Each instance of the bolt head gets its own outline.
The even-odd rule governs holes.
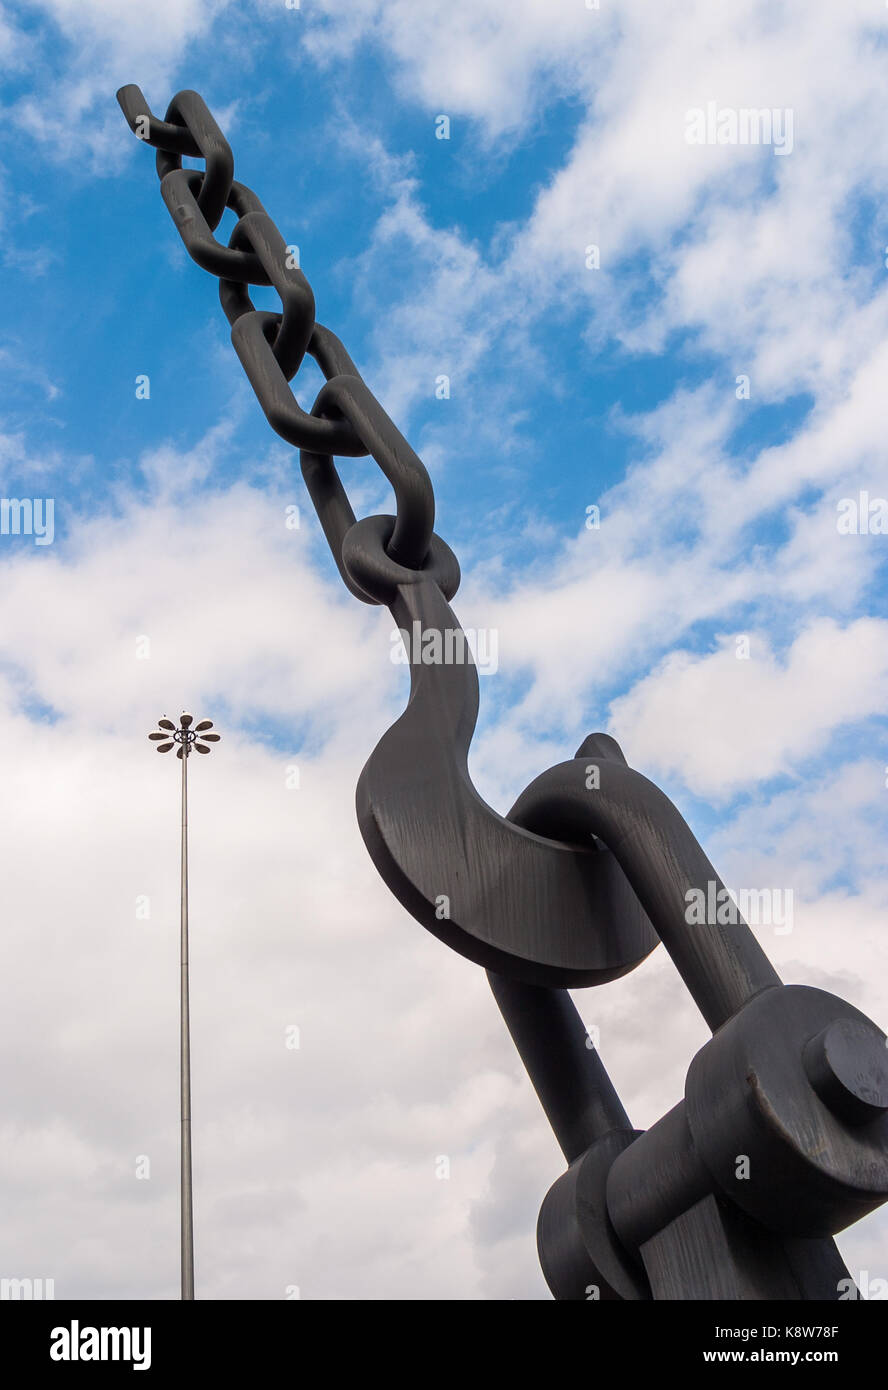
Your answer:
[[[852,1124],[862,1124],[877,1118],[888,1111],[888,1048],[885,1036],[873,1025],[845,1017],[831,1023],[805,1045],[803,1056],[805,1069],[814,1089],[829,1108]]]

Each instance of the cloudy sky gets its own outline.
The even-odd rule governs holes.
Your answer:
[[[814,6],[807,1],[577,0],[308,0],[217,1],[36,0],[2,10],[2,255],[5,309],[0,348],[2,496],[54,499],[54,540],[0,535],[0,737],[3,746],[0,1275],[54,1278],[57,1297],[178,1297],[178,764],[155,756],[145,736],[160,715],[187,707],[216,720],[224,739],[192,775],[192,999],[197,1292],[203,1298],[545,1298],[533,1234],[542,1196],[565,1166],[479,971],[429,936],[390,898],[367,857],[354,820],[354,784],[374,744],[405,704],[406,672],[390,662],[390,615],[357,603],[341,585],[304,491],[295,453],[270,432],[231,347],[214,280],[189,261],[159,195],[153,157],[125,126],[114,91],[135,81],[159,114],[182,87],[201,91],[233,145],[236,170],[299,249],[319,310],[431,471],[440,531],[462,560],[461,621],[498,632],[498,671],[484,678],[471,769],[483,796],[504,812],[529,780],[602,728],[676,801],[729,885],[793,890],[792,931],[757,930],[782,978],[835,991],[885,1025],[888,627],[885,615],[885,383],[888,378],[888,148],[882,138],[888,9],[873,0]],[[708,1033],[662,948],[629,978],[575,996],[634,1124],[647,1127],[680,1098],[687,1064]],[[689,143],[689,110],[772,109],[781,144]],[[876,1215],[838,1238],[853,1274],[888,1275],[888,1222]],[[392,510],[380,472],[364,459],[342,466],[358,514]],[[295,392],[309,408],[321,377],[307,364]]]

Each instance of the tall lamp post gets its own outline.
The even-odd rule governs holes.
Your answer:
[[[182,765],[181,798],[181,920],[180,943],[180,1100],[181,1122],[180,1158],[181,1270],[181,1300],[194,1300],[193,1202],[191,1144],[190,1027],[189,994],[187,802],[187,765],[192,749],[205,755],[211,751],[210,745],[220,740],[220,735],[209,731],[213,729],[213,721],[205,719],[196,724],[191,713],[182,712],[178,727],[165,716],[158,721],[158,730],[147,735],[160,753],[167,753],[177,746],[177,755]]]

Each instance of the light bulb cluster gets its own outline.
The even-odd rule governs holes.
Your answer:
[[[220,741],[220,734],[208,732],[213,729],[213,722],[207,718],[195,724],[193,715],[184,711],[180,716],[178,726],[165,716],[158,721],[158,731],[149,733],[148,737],[155,745],[158,752],[167,753],[177,746],[177,758],[188,757],[193,748],[203,754],[208,754],[211,750],[210,744]]]

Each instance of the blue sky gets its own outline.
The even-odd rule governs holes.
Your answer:
[[[499,670],[485,680],[472,771],[483,794],[503,812],[529,780],[601,727],[677,802],[729,884],[793,888],[794,931],[761,939],[784,977],[833,989],[885,1025],[886,535],[838,532],[840,499],[888,496],[882,401],[888,371],[883,66],[887,14],[869,5],[620,3],[364,0],[346,5],[169,1],[141,10],[114,0],[47,0],[2,11],[4,321],[0,349],[2,495],[55,498],[55,542],[0,536],[5,574],[0,666],[15,1007],[4,1023],[34,1085],[5,1099],[14,1201],[7,1260],[53,1277],[72,1295],[175,1296],[174,789],[143,741],[158,715],[189,705],[214,716],[226,736],[195,794],[195,918],[212,924],[212,946],[195,927],[195,1143],[200,1175],[198,1234],[207,1296],[279,1297],[294,1282],[309,1296],[544,1297],[531,1237],[538,1204],[561,1164],[479,974],[413,925],[375,878],[353,823],[353,788],[363,762],[404,703],[404,671],[388,661],[390,621],[343,591],[303,490],[295,452],[270,432],[231,346],[214,279],[190,262],[160,197],[153,156],[126,128],[114,91],[134,81],[160,116],[176,90],[197,88],[231,141],[236,169],[300,252],[322,322],[335,331],[434,477],[439,532],[461,558],[464,580],[453,606],[467,626],[497,629]],[[629,978],[578,998],[635,1123],[649,1124],[678,1098],[688,1060],[707,1035],[662,952]],[[688,144],[686,112],[708,103],[793,113],[793,147]],[[840,1239],[853,1269],[885,1274],[885,1223],[876,1217]],[[391,510],[385,481],[367,459],[341,463],[358,514]],[[362,1236],[354,1259],[323,1235],[344,1192]],[[295,1060],[269,1041],[296,1020],[306,1042]],[[132,1176],[132,1154],[157,1155],[149,1194]],[[307,363],[293,386],[308,409],[322,379]],[[440,1152],[453,1154],[453,1181],[429,1178]],[[134,917],[133,902],[151,897],[150,926]],[[96,1094],[75,1099],[81,1075],[96,1077]],[[282,525],[291,503],[303,511],[298,533]],[[299,793],[282,790],[291,764],[301,769]],[[139,1258],[122,1269],[121,1230]],[[637,1019],[669,1019],[648,1037]],[[396,1211],[401,1243],[385,1247]]]

